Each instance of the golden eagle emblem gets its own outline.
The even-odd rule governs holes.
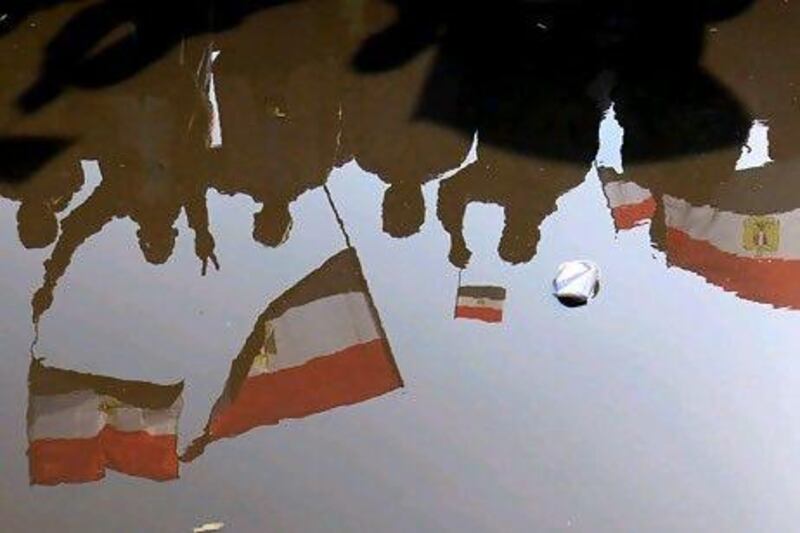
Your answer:
[[[770,254],[777,252],[779,248],[780,240],[780,222],[776,217],[770,216],[750,216],[745,219],[742,241],[744,249],[757,255]]]

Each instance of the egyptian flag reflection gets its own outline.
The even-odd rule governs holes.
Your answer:
[[[189,446],[181,460],[191,461],[203,452],[206,445],[218,439],[237,436],[259,426],[274,425],[285,419],[300,418],[341,406],[359,403],[402,387],[403,383],[366,284],[355,249],[348,248],[331,258],[272,302],[258,319],[239,356],[234,360],[224,391],[213,407],[204,434]]]
[[[711,206],[695,206],[679,198],[664,196],[666,231],[666,253],[670,264],[699,274],[712,283],[743,298],[780,307],[800,309],[800,209],[780,213],[751,215],[722,210]]]
[[[457,296],[455,312],[455,318],[473,319],[490,323],[498,323],[502,322],[503,316],[503,309],[506,297],[506,292],[505,288],[496,286],[459,286]]]
[[[107,468],[130,475],[160,481],[178,478],[177,439],[177,425],[182,406],[183,383],[164,385],[117,379],[44,366],[40,360],[33,359],[29,372],[29,400],[27,421],[29,446],[28,450],[30,482],[35,485],[53,485],[61,483],[82,483],[103,479]]]

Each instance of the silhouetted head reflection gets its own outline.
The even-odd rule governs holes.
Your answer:
[[[25,247],[29,249],[42,248],[48,246],[54,242],[58,233],[58,222],[52,207],[40,202],[24,202],[20,205],[17,215],[17,220],[19,236],[20,240]]]
[[[394,237],[398,238],[411,236],[419,231],[424,222],[425,216],[425,207],[423,194],[419,184],[415,183],[404,183],[400,184],[392,184],[385,192],[383,202],[383,228],[385,232]]]
[[[254,215],[253,228],[253,238],[258,242],[269,247],[277,247],[286,241],[291,231],[292,223],[292,218],[287,205],[278,205],[272,206],[265,204],[259,212]]]
[[[146,260],[152,264],[163,264],[168,260],[174,249],[176,238],[178,234],[178,230],[171,226],[165,226],[154,224],[143,224],[137,231],[137,235],[140,248]]]
[[[516,264],[525,263],[533,259],[536,253],[540,235],[539,228],[532,221],[520,220],[513,216],[507,214],[505,226],[498,247],[498,254],[505,261],[512,264]]]
[[[18,137],[0,137],[0,196],[20,203],[16,216],[19,239],[24,247],[30,249],[43,248],[53,243],[57,237],[59,225],[56,215],[68,206],[74,194],[83,184],[83,177],[74,158],[75,154],[67,149],[73,141],[55,137],[22,135]],[[50,123],[61,123],[65,118],[57,113]]]
[[[466,268],[471,256],[464,234],[464,219],[468,204],[473,203],[495,204],[502,207],[504,212],[504,225],[497,251],[500,258],[507,263],[516,264],[528,262],[534,258],[540,238],[540,226],[547,217],[556,210],[556,201],[560,196],[581,183],[590,165],[590,160],[583,165],[560,163],[527,157],[491,146],[479,144],[476,149],[478,161],[468,165],[441,182],[438,194],[437,214],[445,230],[450,236],[449,260],[457,268]]]

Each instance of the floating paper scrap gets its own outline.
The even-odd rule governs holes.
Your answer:
[[[586,304],[588,300],[596,295],[599,289],[600,269],[594,262],[583,260],[564,262],[559,267],[554,282],[554,294],[564,305],[575,306]]]
[[[197,527],[193,528],[193,533],[203,533],[207,532],[218,531],[224,528],[224,522],[210,522]]]

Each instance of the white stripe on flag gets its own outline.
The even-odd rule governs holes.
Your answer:
[[[490,309],[502,310],[504,301],[502,300],[496,300],[488,298],[477,298],[466,296],[458,296],[457,306],[472,307],[476,307]]]
[[[621,206],[638,204],[652,198],[651,192],[635,183],[626,181],[615,181],[604,184],[604,191],[609,202],[609,206],[613,209]]]
[[[127,407],[118,408],[111,411],[107,418],[108,423],[116,429],[125,432],[133,432],[144,431],[151,435],[171,435],[177,432],[178,417],[182,408],[182,398],[178,399],[170,408],[156,410]]]
[[[89,389],[65,394],[38,396],[31,396],[31,423],[28,430],[29,440],[50,439],[74,439],[95,437],[104,427],[111,426],[119,431],[128,432],[144,431],[151,435],[167,435],[176,433],[178,419],[182,406],[182,400],[180,396],[169,408],[153,410],[123,405],[106,411],[101,408],[104,398]]]
[[[778,222],[779,230],[777,251],[766,253],[762,250],[758,251],[745,249],[744,227],[751,216],[725,211],[709,206],[694,206],[683,200],[669,196],[664,196],[665,221],[668,227],[685,233],[693,239],[707,242],[722,251],[746,257],[769,257],[790,260],[800,259],[800,209],[775,214],[759,215],[758,218],[771,218]]]
[[[272,372],[302,365],[314,358],[335,353],[352,346],[379,339],[380,335],[364,293],[359,292],[351,292],[327,297],[290,309],[272,322],[275,338],[276,352],[267,365],[266,370]]]
[[[106,424],[105,418],[100,410],[100,397],[92,391],[84,390],[69,393],[47,396],[32,396],[30,401],[31,419],[28,429],[28,436],[30,441],[46,438],[64,438],[68,439],[89,438],[96,436]]]

